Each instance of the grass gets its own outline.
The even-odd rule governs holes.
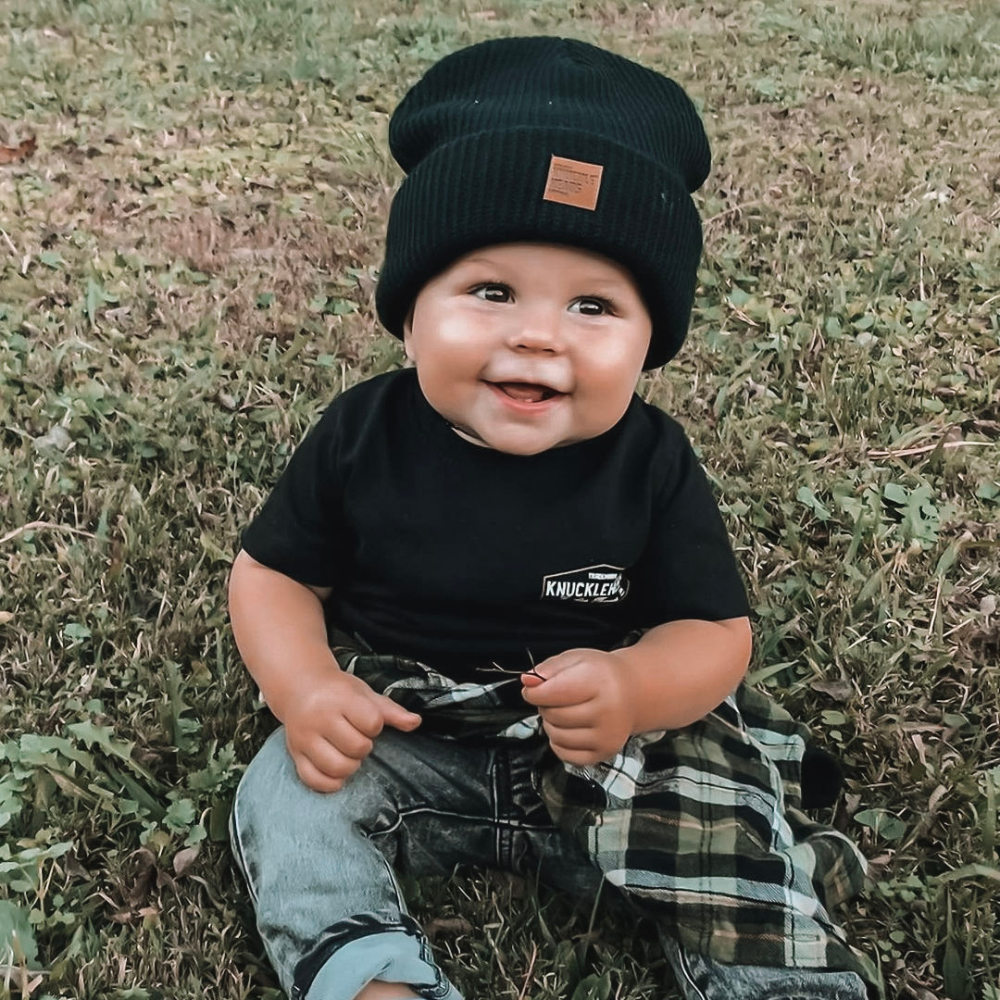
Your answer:
[[[0,918],[0,997],[277,998],[224,842],[227,807],[241,770],[274,722],[258,705],[227,630],[223,589],[237,537],[307,426],[334,392],[403,361],[397,343],[379,333],[371,302],[387,205],[398,175],[385,149],[386,115],[423,68],[449,50],[484,37],[550,31],[597,41],[677,76],[703,107],[716,161],[700,200],[707,242],[691,336],[680,357],[641,388],[684,422],[711,471],[751,591],[757,638],[753,677],[801,715],[846,764],[848,792],[829,820],[858,840],[871,861],[871,884],[843,915],[856,944],[881,960],[891,997],[1000,997],[997,807],[1000,782],[1000,478],[1000,145],[994,101],[1000,78],[1000,21],[995,3],[817,0],[673,5],[515,0],[347,5],[299,0],[0,1],[0,146],[37,136],[35,156],[0,168]],[[663,997],[664,968],[649,935],[601,911],[597,919],[511,880],[488,876],[413,885],[415,911],[431,928],[444,964],[472,998]]]

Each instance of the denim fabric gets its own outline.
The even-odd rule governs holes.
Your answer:
[[[855,972],[788,969],[758,966],[725,966],[704,956],[684,951],[674,939],[661,932],[660,938],[665,954],[673,969],[678,989],[685,1000],[866,1000],[868,989]]]
[[[407,911],[395,875],[450,874],[458,864],[494,868],[534,877],[571,894],[593,896],[602,878],[576,839],[555,828],[534,786],[534,776],[545,745],[531,741],[477,748],[425,735],[387,730],[375,741],[375,749],[339,793],[314,793],[299,781],[280,729],[269,738],[248,769],[238,789],[232,819],[233,848],[251,891],[261,937],[283,987],[293,1000],[351,1000],[372,980],[407,982],[426,1000],[461,1000],[461,996],[434,962],[427,939]],[[722,965],[684,951],[666,934],[660,935],[684,1000],[865,1000],[866,990],[857,974]]]

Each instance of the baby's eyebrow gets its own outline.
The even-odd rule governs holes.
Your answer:
[[[612,291],[623,288],[628,284],[620,278],[600,275],[592,275],[585,272],[580,272],[575,277],[575,282],[581,285],[584,285],[596,291]]]
[[[469,266],[477,266],[486,267],[492,269],[498,269],[501,265],[485,257],[470,257],[463,260],[459,266],[463,268]]]

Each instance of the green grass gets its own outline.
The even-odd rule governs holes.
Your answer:
[[[753,676],[802,716],[847,765],[850,787],[830,821],[857,839],[872,862],[870,887],[843,914],[856,944],[881,958],[891,997],[1000,997],[997,807],[1000,782],[1000,477],[1000,146],[994,98],[1000,85],[1000,10],[995,3],[812,0],[711,4],[371,2],[354,6],[316,0],[0,1],[0,146],[37,135],[36,156],[0,170],[0,949],[16,929],[25,953],[1,961],[0,997],[277,997],[224,841],[226,810],[241,769],[272,725],[239,663],[225,622],[224,581],[237,537],[303,432],[334,392],[403,361],[396,341],[379,334],[371,302],[388,200],[398,176],[384,146],[387,114],[423,68],[450,49],[489,36],[551,31],[600,42],[678,77],[704,110],[716,163],[700,198],[707,248],[689,346],[642,389],[683,421],[712,472],[751,592],[757,638]],[[413,885],[415,911],[432,929],[445,966],[472,998],[661,998],[665,971],[649,934],[602,910],[589,934],[590,914],[509,879],[486,876]]]

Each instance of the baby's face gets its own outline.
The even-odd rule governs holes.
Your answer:
[[[613,261],[587,251],[559,245],[520,243],[486,247],[467,254],[422,287],[404,329],[405,351],[416,367],[420,387],[429,402],[466,440],[512,454],[529,455],[597,436],[613,427],[626,411],[646,357],[653,325],[630,272]]]

